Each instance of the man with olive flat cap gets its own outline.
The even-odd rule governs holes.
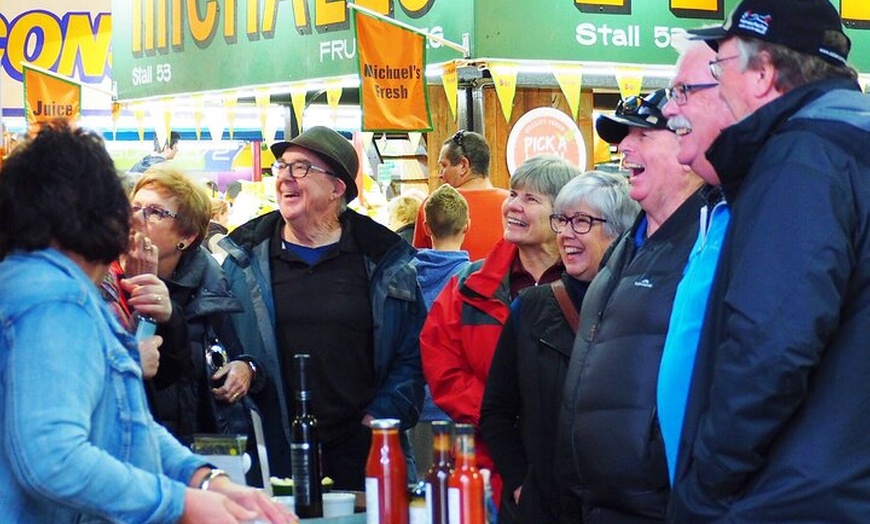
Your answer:
[[[857,74],[847,63],[851,43],[830,0],[742,0],[721,27],[688,31],[717,51],[709,67],[737,123],[723,130],[705,154],[719,176],[732,212],[710,293],[694,366],[679,445],[669,522],[783,523],[788,522],[866,522],[870,513],[870,417],[866,416],[870,392],[870,358],[867,339],[870,332],[870,170],[870,103],[856,82]]]
[[[418,337],[427,313],[411,262],[415,250],[389,229],[346,207],[358,192],[355,180],[359,165],[357,152],[344,136],[328,128],[317,126],[288,141],[274,144],[271,149],[277,159],[272,166],[279,209],[238,227],[220,243],[228,255],[223,265],[233,293],[242,301],[246,311],[233,319],[245,349],[261,363],[271,385],[254,398],[263,415],[271,473],[283,477],[291,476],[289,422],[294,414],[293,356],[310,353],[309,377],[313,412],[318,417],[324,475],[333,478],[338,489],[364,490],[365,468],[370,442],[369,422],[376,418],[400,419],[402,430],[415,426],[423,403],[423,381]],[[409,472],[413,472],[414,464],[408,448]]]

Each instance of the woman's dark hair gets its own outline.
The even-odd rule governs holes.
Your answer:
[[[92,132],[74,128],[66,121],[58,120],[43,126],[36,135],[17,148],[4,162],[0,171],[0,260],[15,250],[34,251],[52,246],[74,252],[91,262],[110,263],[126,249],[130,227],[130,205],[112,161],[101,138]]]

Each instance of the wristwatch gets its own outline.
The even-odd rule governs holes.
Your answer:
[[[200,483],[199,489],[205,491],[209,490],[210,484],[217,478],[222,476],[229,478],[229,476],[224,470],[213,468],[203,479]]]

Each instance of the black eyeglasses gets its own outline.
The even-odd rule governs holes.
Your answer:
[[[466,132],[465,130],[459,130],[453,135],[451,139],[454,144],[457,145],[461,152],[462,156],[465,156],[465,152],[464,147],[462,142]]]
[[[295,179],[301,179],[306,177],[311,170],[325,174],[332,175],[332,173],[312,164],[305,162],[298,162],[286,163],[281,160],[277,160],[272,164],[271,169],[272,175],[278,178],[283,170],[288,170],[291,177]]]
[[[606,219],[595,217],[582,213],[577,213],[570,217],[557,213],[550,215],[550,226],[553,231],[558,234],[563,232],[570,222],[572,230],[577,234],[585,234],[589,232],[595,223],[607,223]]]
[[[718,86],[718,83],[701,83],[697,84],[677,84],[671,87],[665,89],[667,99],[672,100],[679,105],[684,105],[688,100],[688,95],[693,92],[712,88]]]
[[[709,67],[711,74],[716,80],[720,80],[722,75],[722,71],[721,62],[737,58],[741,55],[738,54],[709,61]]]
[[[146,222],[157,223],[167,218],[171,218],[174,219],[178,217],[178,214],[159,207],[154,205],[150,205],[145,207],[137,206],[131,206],[131,210],[133,214],[140,213],[141,211]]]

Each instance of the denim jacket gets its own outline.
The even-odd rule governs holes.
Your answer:
[[[52,523],[107,521],[122,522],[175,522],[182,516],[186,484],[196,470],[207,462],[182,446],[152,419],[146,403],[135,340],[118,324],[94,285],[77,265],[57,250],[50,249],[28,253],[13,253],[0,263],[0,422],[3,429],[0,456],[0,521]]]

